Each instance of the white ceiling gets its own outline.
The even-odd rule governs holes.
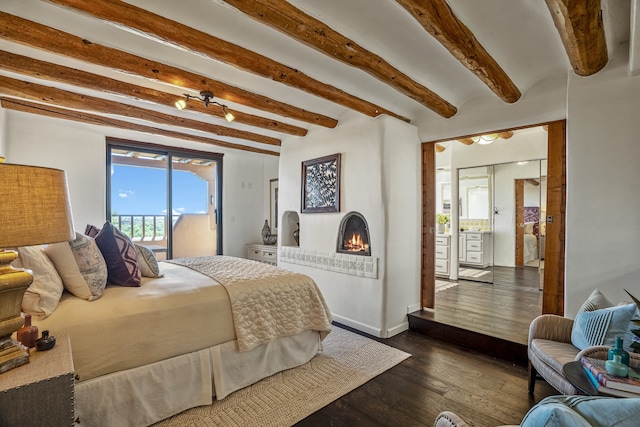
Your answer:
[[[460,111],[472,100],[498,97],[433,38],[394,0],[289,0],[290,3],[380,56],[457,107]],[[362,71],[333,59],[258,22],[219,0],[127,0],[127,2],[244,47],[301,71],[310,76],[411,119],[419,128],[428,122],[448,120]],[[544,0],[447,0],[453,11],[510,77],[525,98],[529,89],[542,82],[564,76],[573,71]],[[219,62],[122,29],[99,20],[40,0],[1,0],[0,10],[115,48],[204,75],[244,89],[318,113],[339,119],[348,109],[335,103]],[[100,74],[124,81],[181,95],[186,90],[133,76],[8,42],[0,37],[0,49]],[[638,19],[636,0],[603,0],[603,11],[609,49],[627,48],[631,33],[629,23],[632,16]],[[226,124],[225,120],[187,111],[179,112],[173,109],[111,95],[94,93],[94,95],[172,114],[179,114],[218,124]],[[310,129],[312,125],[223,101],[232,109],[272,118]],[[639,65],[637,41],[631,39],[630,73],[637,72]],[[232,122],[233,127],[282,138],[286,135]],[[30,80],[23,76],[17,76],[0,69],[0,74]],[[76,92],[92,93],[87,89],[64,87]],[[243,144],[257,146],[262,144],[234,140]],[[50,86],[59,84],[42,82]]]

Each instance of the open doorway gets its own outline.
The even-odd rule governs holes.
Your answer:
[[[436,277],[438,260],[433,257],[438,254],[437,243],[443,239],[430,224],[435,224],[439,206],[448,206],[451,212],[450,221],[448,281],[461,283],[459,258],[464,256],[465,243],[461,241],[460,234],[465,231],[465,221],[475,218],[462,218],[459,214],[463,202],[458,185],[451,185],[450,205],[443,204],[437,193],[443,182],[436,183],[437,173],[443,169],[437,162],[437,156],[450,156],[451,175],[465,167],[511,163],[510,167],[523,169],[523,165],[516,165],[517,161],[529,161],[533,159],[547,164],[547,195],[545,203],[537,203],[538,215],[552,218],[553,224],[545,224],[544,244],[537,240],[537,251],[544,249],[542,256],[546,262],[545,269],[536,270],[535,278],[525,278],[519,274],[499,270],[499,266],[492,266],[494,278],[501,274],[511,274],[517,283],[529,280],[535,288],[537,294],[539,286],[544,289],[539,293],[540,308],[536,314],[544,313],[563,314],[564,276],[564,214],[565,192],[564,182],[565,168],[564,164],[565,148],[564,121],[504,131],[495,132],[491,135],[512,134],[507,138],[501,138],[496,146],[504,157],[498,159],[487,154],[489,150],[481,151],[481,146],[469,136],[447,141],[435,141],[423,144],[423,245],[421,301],[423,307],[437,311],[436,281],[443,276]],[[511,170],[510,205],[496,191],[499,184],[495,184],[488,225],[480,223],[466,226],[475,227],[472,232],[485,231],[497,234],[489,240],[496,245],[507,236],[511,244],[509,262],[515,267],[516,220],[515,183],[516,173]],[[543,135],[544,156],[532,151],[531,144],[518,133]],[[454,154],[465,145],[473,150],[472,154],[475,164],[464,164]],[[541,165],[536,175],[522,174],[516,178],[542,180]],[[493,246],[492,264],[504,263],[497,256],[503,257]],[[507,234],[502,231],[503,224],[509,224]],[[543,221],[538,219],[538,237]],[[495,309],[504,312],[504,306]],[[479,247],[486,248],[484,242]]]

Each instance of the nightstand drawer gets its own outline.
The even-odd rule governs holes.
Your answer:
[[[482,251],[482,241],[467,241],[467,251]]]
[[[465,233],[466,237],[466,238],[469,242],[469,240],[481,241],[483,236],[482,233]]]

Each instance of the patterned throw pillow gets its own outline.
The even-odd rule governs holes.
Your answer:
[[[55,266],[66,289],[77,297],[91,301],[100,298],[106,286],[107,278],[107,265],[94,239],[76,232],[76,237],[73,241],[51,244],[44,250]]]
[[[616,336],[624,337],[629,327],[631,319],[634,315],[636,311],[636,306],[634,303],[616,306],[613,306],[598,289],[595,289],[579,310],[574,321],[571,336],[571,341],[574,346],[581,350],[591,346],[601,345],[610,346],[614,345]]]
[[[154,278],[163,277],[164,275],[160,273],[159,266],[155,255],[152,250],[142,245],[135,244],[135,248],[137,253],[137,259],[140,269],[142,277],[147,277]]]
[[[18,247],[19,258],[12,264],[16,267],[20,267],[32,270],[33,277],[33,281],[23,296],[22,307],[23,312],[43,319],[50,315],[55,309],[61,297],[63,290],[63,283],[54,266],[47,256],[43,251],[41,246]]]
[[[113,226],[110,222],[106,222],[94,238],[106,262],[108,270],[108,283],[115,285],[135,287],[140,286],[141,280],[141,274],[137,259],[137,255],[134,244],[128,236]]]

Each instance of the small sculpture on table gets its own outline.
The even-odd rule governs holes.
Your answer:
[[[265,220],[265,223],[262,229],[261,234],[263,242],[266,245],[275,245],[277,241],[277,234],[271,234],[271,230],[267,220]]]

